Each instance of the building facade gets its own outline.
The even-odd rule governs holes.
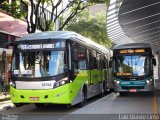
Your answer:
[[[8,11],[4,10],[4,5],[1,4],[2,3],[6,2],[8,4],[13,3],[18,1],[19,0],[4,0],[0,1],[0,3],[0,79],[3,74],[3,79],[5,79],[5,83],[6,85],[9,84],[10,78],[10,72],[11,61],[12,51],[12,47],[3,48],[5,47],[3,45],[8,42],[12,42],[21,37],[28,34],[27,29],[27,23],[25,18],[23,17],[20,19],[16,19],[16,18],[11,16]],[[20,13],[26,13],[30,14],[31,10],[31,7],[29,3],[27,6],[24,3],[24,2],[19,1],[20,7],[19,10]],[[47,19],[49,20],[51,16],[51,11],[50,13],[49,7],[44,9],[43,9],[45,14],[46,14]],[[3,60],[2,59],[2,55],[3,51],[6,51],[6,56],[7,56],[5,61]],[[58,28],[57,29],[59,23],[56,22],[55,29],[53,30],[57,30]],[[41,5],[38,12],[41,13],[42,9]],[[39,28],[37,26],[36,32],[40,32]],[[14,9],[14,4],[11,8],[11,12],[13,11],[12,8],[13,7]],[[58,6],[62,9],[62,5]],[[36,5],[36,1],[34,1],[35,6]],[[27,2],[27,0],[23,0],[26,2]],[[1,88],[0,86],[0,90],[1,92]],[[63,2],[61,3],[63,4]]]
[[[27,26],[26,22],[25,21],[16,19],[8,15],[3,11],[0,10],[0,76],[1,74],[0,78],[3,79],[5,79],[5,83],[8,84],[9,82],[9,72],[11,63],[12,47],[4,47],[4,45],[8,42],[12,42],[16,40],[18,38],[23,36],[24,35],[28,34],[26,30]],[[2,55],[3,51],[6,51],[6,56],[7,56],[5,61],[3,60],[2,59]]]
[[[10,15],[4,10],[2,6],[0,6],[0,93],[2,90],[2,84],[5,85],[9,85],[10,79],[10,71],[12,55],[12,46],[6,47],[3,46],[8,42],[12,42],[16,40],[16,39],[21,37],[27,34],[28,34],[27,29],[27,24],[25,20],[23,19],[16,19]],[[6,51],[6,59],[4,60],[2,60],[2,55],[3,51]],[[6,0],[8,3],[15,2],[15,0]],[[25,9],[26,8],[22,5],[21,4],[21,8]],[[2,0],[1,3],[5,1],[5,0]],[[27,7],[26,11],[28,9]],[[3,80],[4,82],[4,83],[2,82]]]

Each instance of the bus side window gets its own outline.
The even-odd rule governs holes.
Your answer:
[[[109,69],[109,62],[108,57],[105,57],[105,59],[106,69]]]
[[[113,57],[111,57],[109,62],[109,66],[111,69],[113,62]]]
[[[101,54],[97,53],[97,69],[100,70],[101,70],[101,62],[100,64],[101,60]]]
[[[97,69],[98,68],[97,61],[97,55],[96,51],[92,51],[93,57],[93,69]]]
[[[88,53],[89,54],[88,57],[88,67],[91,71],[93,68],[93,58],[92,51],[90,49]]]
[[[105,56],[103,56],[103,64],[102,65],[103,69],[107,69],[107,65],[108,66],[107,60]]]
[[[152,59],[154,67],[155,65],[156,67],[157,62],[156,64],[156,59],[153,57]]]
[[[87,58],[87,54],[86,56],[87,52],[87,49],[81,46],[79,47],[78,56],[78,67],[79,71],[81,69],[86,69],[87,67],[86,68]]]
[[[86,68],[89,69],[90,69],[90,52],[87,48],[86,55]]]
[[[76,76],[78,73],[78,44],[74,42],[72,42],[71,45],[71,70],[72,68],[71,72],[72,70],[71,76]]]

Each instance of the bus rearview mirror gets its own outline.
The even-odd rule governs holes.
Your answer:
[[[109,68],[113,67],[112,66],[112,60],[110,60],[109,63]]]
[[[152,58],[153,65],[156,66],[156,59],[154,58]]]
[[[113,57],[111,57],[109,63],[109,68],[113,67],[112,66],[113,61]]]

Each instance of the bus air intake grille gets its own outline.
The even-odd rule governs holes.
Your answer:
[[[144,89],[144,86],[122,86],[122,89]]]

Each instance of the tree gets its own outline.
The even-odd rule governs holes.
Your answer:
[[[103,2],[108,3],[109,0],[67,0],[69,1],[59,12],[58,9],[59,8],[61,4],[62,5],[65,0],[17,0],[20,1],[27,6],[30,5],[31,7],[31,13],[26,15],[27,25],[28,25],[27,29],[28,33],[33,33],[37,30],[35,29],[38,28],[42,31],[47,31],[51,29],[51,26],[55,26],[54,25],[59,18],[63,16],[64,13],[68,10],[70,10],[71,11],[61,24],[59,28],[59,30],[62,30],[74,16],[80,13],[86,8],[91,5],[95,3],[101,3]],[[47,7],[50,7],[51,13],[50,17],[48,20],[46,12]],[[41,11],[40,9],[41,7]]]
[[[27,12],[22,11],[24,12],[20,12],[21,6],[19,1],[14,1],[16,2],[9,3],[5,0],[1,0],[3,1],[0,1],[0,9],[3,10],[8,14],[14,17],[15,18],[19,18],[17,19],[25,17],[27,14]]]
[[[88,11],[83,11],[82,13],[73,18],[65,28],[65,30],[75,31],[76,32],[81,34],[86,37],[90,38],[94,41],[108,48],[112,47],[111,46],[111,41],[108,37],[107,33],[106,32],[106,16],[105,12],[98,13],[94,16],[91,16]]]

